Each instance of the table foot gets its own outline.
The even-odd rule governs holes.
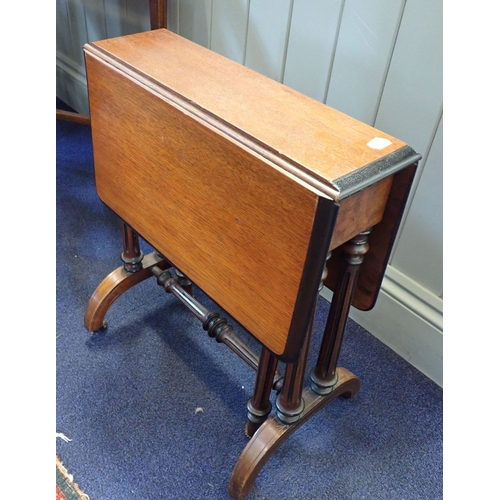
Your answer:
[[[122,266],[116,269],[107,276],[97,287],[89,301],[85,312],[84,321],[85,328],[90,332],[95,332],[106,327],[105,316],[112,304],[124,293],[135,285],[143,281],[153,275],[151,269],[155,266],[165,269],[173,266],[170,262],[156,252],[152,252],[144,257],[142,261],[142,268],[135,272],[129,272]]]
[[[344,368],[337,368],[338,381],[330,394],[322,396],[317,394],[309,388],[303,389],[303,396],[305,407],[303,414],[297,422],[289,425],[282,424],[276,417],[269,417],[258,429],[242,452],[233,470],[228,489],[230,496],[236,500],[240,500],[250,493],[252,489],[257,476],[269,459],[281,445],[285,441],[306,421],[332,400],[340,396],[351,398],[360,390],[360,379]]]

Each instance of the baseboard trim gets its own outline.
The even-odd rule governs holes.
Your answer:
[[[85,69],[78,65],[60,52],[56,52],[56,95],[75,110],[80,113],[88,115],[89,111],[88,100],[87,83]]]
[[[386,273],[376,305],[372,311],[363,312],[351,307],[350,316],[351,318],[436,383],[443,388],[443,300],[397,270],[389,266]],[[331,301],[333,295],[331,290],[324,288],[322,292],[323,297]]]

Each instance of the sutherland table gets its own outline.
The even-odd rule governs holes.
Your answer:
[[[311,416],[337,396],[353,397],[360,388],[360,380],[337,363],[350,305],[366,311],[374,306],[419,158],[407,144],[164,29],[90,43],[85,48],[97,195],[123,220],[123,265],[109,274],[96,289],[87,306],[84,323],[90,333],[106,327],[105,315],[112,303],[134,285],[151,276],[168,292],[176,296],[200,321],[209,335],[227,346],[256,370],[255,388],[247,406],[246,434],[250,439],[237,462],[229,482],[229,494],[238,500],[249,493],[260,470],[280,445]],[[305,384],[306,366],[318,292],[324,284],[335,291],[318,358]],[[261,343],[258,355],[241,340],[223,317],[206,309],[191,293],[194,282]],[[144,256],[139,246],[140,236],[157,251]],[[271,401],[271,391],[277,391],[274,412]],[[278,368],[279,360],[284,366],[283,374]]]

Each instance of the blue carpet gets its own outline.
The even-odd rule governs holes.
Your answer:
[[[109,327],[104,333],[88,334],[83,325],[84,310],[94,289],[107,274],[120,265],[121,230],[118,218],[99,200],[95,190],[90,129],[84,125],[58,121],[57,128],[57,430],[72,441],[57,439],[56,452],[90,500],[158,500],[229,499],[227,488],[232,469],[247,441],[243,431],[247,402],[253,386],[254,372],[226,348],[209,338],[195,318],[171,296],[164,293],[151,279],[129,290],[111,308],[107,316]],[[363,387],[353,400],[335,400],[298,430],[269,461],[257,479],[248,500],[311,499],[359,500],[363,499],[432,500],[443,498],[442,464],[443,390],[354,322],[349,322],[339,363],[360,377]],[[326,321],[328,302],[321,298],[310,358],[315,359],[322,327]],[[219,309],[200,290],[194,290],[199,300],[211,310]],[[255,342],[233,323],[236,330],[254,346]]]

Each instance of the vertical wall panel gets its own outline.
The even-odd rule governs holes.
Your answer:
[[[83,46],[87,41],[87,33],[85,17],[85,12],[83,2],[80,0],[68,0],[68,8],[69,24],[71,36],[72,49],[71,54],[71,59],[75,61],[80,67],[84,68]]]
[[[67,5],[67,0],[56,0],[56,96],[62,99],[66,102],[69,102],[70,90],[72,83],[67,73],[61,69],[63,59],[68,62],[72,54],[73,46],[72,38],[69,26],[69,21]]]
[[[149,0],[126,0],[126,18],[127,34],[147,31],[151,29],[149,10]]]
[[[442,90],[442,22],[442,0],[407,0],[390,67],[375,124],[376,127],[396,136],[411,145],[423,158],[417,177],[417,183],[414,192],[417,200],[420,195],[419,191],[428,189],[424,181],[421,185],[419,180],[424,168],[442,168],[442,164],[426,167],[426,155],[441,117],[443,101]],[[436,263],[441,255],[430,256],[429,250],[424,249],[437,248],[442,244],[442,231],[436,234],[431,231],[433,214],[431,210],[410,201],[406,216],[415,222],[418,217],[424,217],[426,223],[419,224],[422,227],[427,225],[428,229],[423,231],[408,231],[403,248],[412,248],[416,259],[419,252],[423,252]],[[404,249],[400,253],[398,240],[390,263],[400,271],[414,276],[421,285],[427,288],[439,288],[436,281],[442,278],[442,271],[434,270],[434,279],[424,269],[419,267],[420,260],[410,264],[408,258],[402,258]],[[400,236],[406,223],[404,219]]]
[[[288,86],[319,101],[324,102],[330,74],[330,67],[337,35],[339,20],[344,1],[340,0],[315,0],[313,9],[310,0],[294,0],[287,56],[283,83]]]
[[[179,0],[179,34],[184,37],[196,43],[205,47],[209,47],[210,43],[212,0]]]
[[[438,296],[442,295],[443,277],[443,187],[443,126],[441,120],[431,148],[414,197],[398,242],[397,247],[392,259],[391,265]]]
[[[247,46],[245,58],[245,65],[277,81],[282,81],[283,76],[285,53],[288,37],[288,33],[292,4],[292,0],[276,0],[272,2],[265,0],[251,0],[249,15]]]
[[[104,14],[106,25],[106,37],[111,38],[123,35],[144,31],[150,29],[149,8],[149,2],[146,0],[104,0]]]
[[[84,7],[85,5],[85,15],[87,31],[87,38],[89,42],[107,38],[106,23],[104,13],[104,0],[85,0]]]
[[[368,2],[364,0],[350,0],[345,3],[326,103],[336,109],[364,122],[373,125],[397,33],[404,4],[404,0],[375,0]]]
[[[442,106],[442,45],[442,0],[407,0],[401,24],[375,124],[378,128],[396,136],[409,144],[421,154],[425,153],[438,123]]]
[[[210,48],[216,52],[225,56],[243,65],[245,56],[248,16],[249,0],[213,0],[211,28],[212,27]]]
[[[67,8],[67,0],[56,0],[56,47],[57,51],[61,52],[66,55],[71,52],[72,43],[72,39],[71,34],[69,28],[69,22]]]
[[[179,33],[179,18],[180,6],[179,4],[180,0],[168,0],[167,5],[167,29],[176,33]]]
[[[104,7],[104,14],[106,26],[106,38],[113,38],[119,36],[127,31],[126,20],[124,13],[126,12],[126,0],[105,0]]]

